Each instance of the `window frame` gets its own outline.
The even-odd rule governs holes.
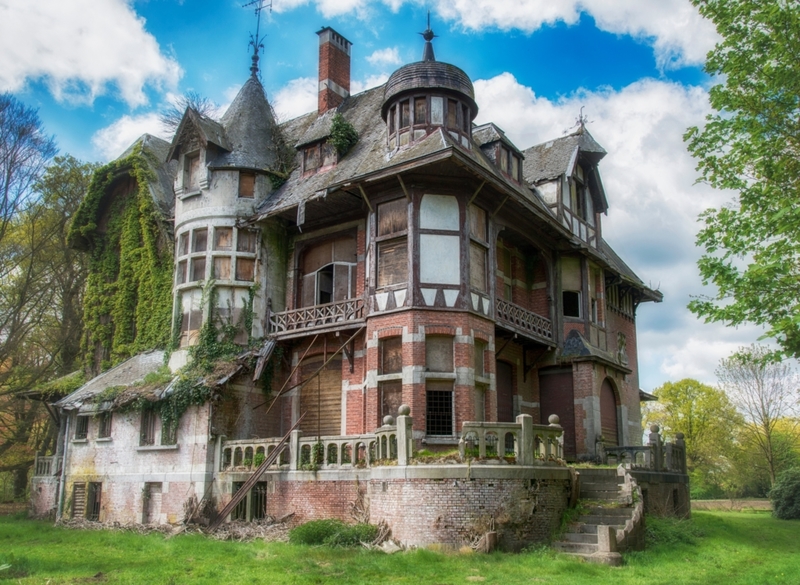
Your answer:
[[[412,269],[409,260],[408,244],[409,240],[409,219],[408,200],[404,197],[398,197],[381,202],[376,206],[374,216],[375,227],[373,240],[375,247],[375,263],[374,273],[376,290],[393,290],[407,287],[411,279],[411,273]],[[399,245],[405,248],[405,266],[404,279],[380,284],[384,256],[381,252],[382,247],[392,245]],[[404,228],[395,230],[387,233],[380,234],[380,211],[382,206],[396,204],[400,207],[398,202],[402,202],[405,216]]]

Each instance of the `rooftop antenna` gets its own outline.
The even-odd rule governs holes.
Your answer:
[[[419,34],[423,36],[425,43],[422,61],[435,61],[434,50],[433,51],[432,39],[437,37],[432,30],[430,24],[430,10],[427,11],[427,29]]]
[[[253,46],[253,54],[251,58],[251,76],[256,77],[259,71],[258,63],[259,59],[258,52],[264,49],[263,41],[266,36],[260,37],[260,31],[261,11],[267,7],[272,14],[273,0],[266,3],[266,0],[252,0],[241,7],[247,8],[251,6],[255,6],[254,10],[257,21],[257,26],[255,36],[251,34],[248,46]]]

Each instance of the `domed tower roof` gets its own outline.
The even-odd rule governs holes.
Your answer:
[[[473,84],[468,76],[462,69],[451,64],[436,61],[431,40],[436,36],[430,28],[430,23],[427,30],[421,33],[425,41],[422,61],[407,64],[394,72],[389,78],[385,87],[384,102],[382,106],[382,115],[385,120],[387,112],[392,102],[405,95],[422,91],[438,90],[442,93],[454,95],[470,105],[473,120],[477,113],[478,107],[475,101]]]

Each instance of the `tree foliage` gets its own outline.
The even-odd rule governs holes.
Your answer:
[[[783,519],[800,519],[800,466],[783,471],[778,477],[773,487],[770,492],[769,496],[773,506],[773,515],[778,518]]]
[[[701,179],[714,187],[738,192],[732,204],[703,212],[697,242],[706,251],[698,263],[703,282],[717,287],[715,296],[693,299],[688,308],[707,322],[721,322],[733,326],[747,322],[768,326],[767,335],[775,338],[787,355],[800,356],[800,207],[797,203],[800,196],[800,3],[790,0],[760,2],[753,0],[692,0],[703,16],[713,21],[722,39],[708,55],[705,70],[719,82],[710,89],[710,103],[715,112],[707,116],[705,126],[690,128],[685,135],[690,153],[697,159]]]
[[[755,446],[760,457],[753,462],[754,469],[762,468],[767,472],[770,484],[774,484],[777,475],[785,464],[791,452],[791,445],[800,439],[800,430],[796,420],[798,400],[797,381],[792,368],[788,364],[771,361],[769,350],[762,346],[752,346],[740,349],[729,358],[722,360],[716,373],[722,387],[745,418],[745,423],[740,430],[743,440]]]
[[[165,109],[159,114],[159,120],[165,131],[172,135],[177,130],[187,108],[191,108],[201,115],[208,116],[213,118],[218,109],[218,105],[213,101],[205,97],[194,91],[190,91],[185,94],[178,97]]]

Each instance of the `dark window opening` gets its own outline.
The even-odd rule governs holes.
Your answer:
[[[468,106],[462,104],[462,127],[464,132],[468,134],[470,127],[470,111]]]
[[[247,498],[245,497],[240,501],[231,513],[231,521],[236,520],[247,521]],[[235,495],[243,486],[245,482],[233,482],[233,489],[232,494]]]
[[[267,494],[267,482],[259,482],[251,489],[251,520],[261,520],[266,518]]]
[[[389,133],[394,135],[396,124],[396,106],[392,106],[390,110],[389,115]]]
[[[143,410],[141,414],[140,441],[140,446],[151,446],[155,444],[155,431],[156,413],[150,410]]]
[[[563,291],[562,295],[563,303],[563,314],[567,317],[581,317],[580,304],[580,292],[576,291]]]
[[[76,416],[76,423],[75,434],[74,438],[78,440],[84,440],[88,438],[88,434],[89,416]]]
[[[320,269],[317,273],[317,304],[324,304],[331,303],[333,299],[333,265],[331,264]]]
[[[86,504],[86,518],[91,521],[99,521],[101,505],[102,483],[96,482],[90,482],[88,485],[88,491]]]
[[[111,428],[112,414],[109,410],[105,412],[102,412],[99,416],[99,425],[98,438],[109,438],[111,435]]]
[[[429,381],[427,385],[426,402],[426,434],[432,436],[453,436],[453,398],[452,383],[448,382],[431,382]]]
[[[192,258],[191,263],[191,281],[200,281],[205,279],[206,265],[206,257],[200,257]]]

